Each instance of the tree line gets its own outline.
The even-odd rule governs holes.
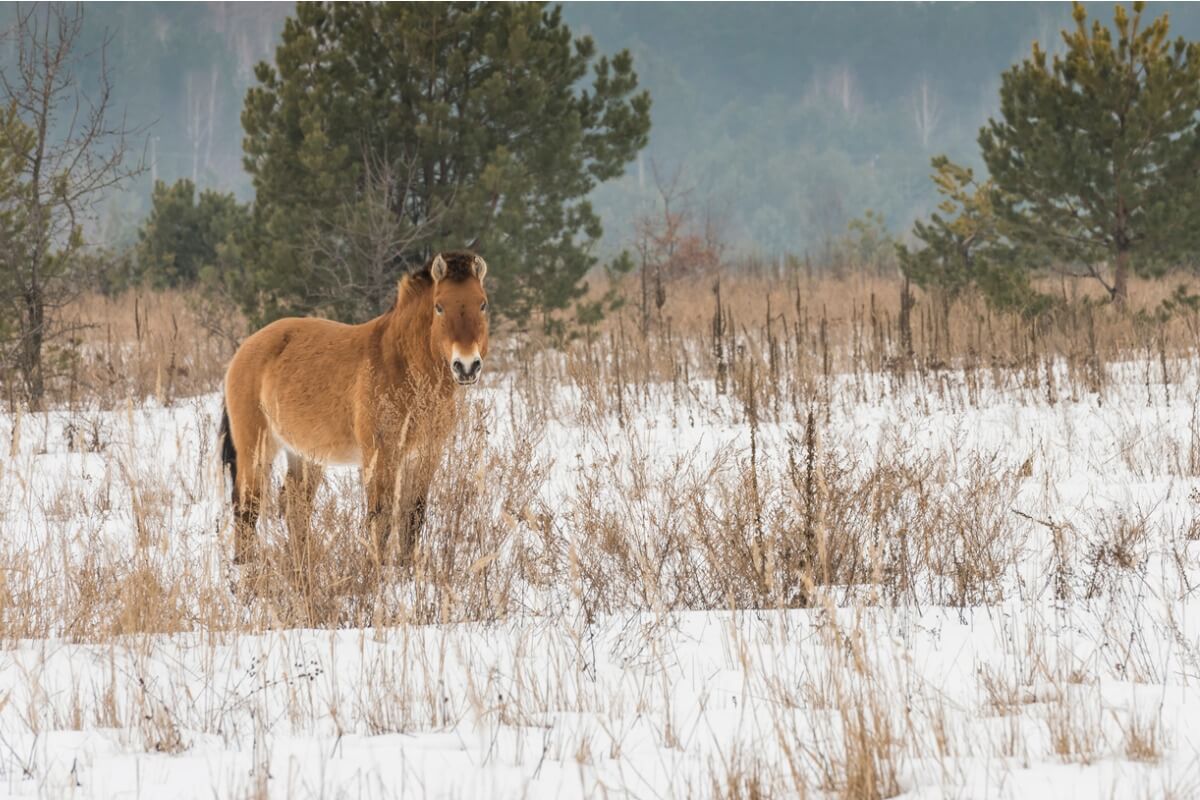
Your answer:
[[[244,166],[254,186],[254,201],[243,206],[230,194],[198,190],[191,179],[154,186],[152,207],[133,252],[91,279],[114,288],[140,281],[163,287],[201,283],[238,303],[255,324],[288,314],[320,313],[359,319],[387,308],[399,277],[442,249],[474,248],[504,267],[489,277],[491,297],[510,319],[555,325],[554,313],[580,299],[603,226],[587,198],[597,184],[621,174],[648,139],[650,103],[627,52],[600,55],[590,37],[573,35],[558,8],[542,4],[326,4],[299,4],[286,22],[273,64],[260,62],[242,108]],[[51,342],[67,332],[53,328],[53,314],[83,285],[85,204],[146,168],[128,146],[138,131],[112,128],[111,77],[101,67],[99,88],[85,86],[79,69],[83,9],[52,4],[22,11],[6,36],[20,47],[18,82],[6,80],[0,147],[4,296],[16,312],[3,321],[6,373],[19,376],[31,404],[40,403]],[[79,135],[69,117],[73,101],[90,108],[95,130]]]
[[[17,68],[4,71],[0,140],[0,334],[6,385],[18,378],[31,404],[38,405],[58,344],[71,336],[55,312],[84,287],[201,286],[239,305],[255,324],[298,312],[361,320],[386,308],[398,277],[441,249],[472,247],[500,267],[489,278],[494,305],[508,319],[560,332],[571,317],[593,323],[604,309],[581,302],[603,227],[589,199],[598,186],[622,176],[649,140],[651,104],[627,51],[603,56],[589,37],[573,34],[558,8],[542,4],[305,4],[287,19],[272,63],[259,63],[242,105],[244,167],[255,189],[253,202],[199,187],[190,178],[156,184],[133,250],[114,258],[89,247],[89,213],[105,193],[146,171],[145,148],[113,109],[111,75],[79,52],[82,9],[51,4],[26,7],[5,37],[15,47]],[[1074,28],[1063,32],[1063,52],[1052,57],[1035,42],[1030,56],[1001,75],[999,112],[979,133],[986,178],[942,155],[933,159],[934,182],[943,202],[894,252],[903,276],[949,303],[967,289],[980,291],[995,305],[1040,314],[1056,302],[1036,289],[1032,276],[1053,269],[1102,282],[1114,305],[1126,303],[1130,274],[1151,275],[1191,259],[1200,211],[1195,184],[1200,160],[1200,50],[1181,38],[1170,40],[1167,16],[1146,22],[1141,3],[1117,8],[1111,29],[1074,6]],[[869,214],[851,225],[858,242],[845,253],[883,263],[888,236],[881,217]],[[615,273],[637,268],[623,255],[606,266]],[[646,318],[656,274],[642,279]]]

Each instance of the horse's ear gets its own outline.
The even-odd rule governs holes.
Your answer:
[[[475,255],[473,262],[473,271],[476,278],[482,283],[487,271],[487,265],[484,259],[478,255]]]
[[[430,267],[430,272],[432,277],[435,282],[439,282],[445,278],[447,273],[447,264],[440,252],[434,258]]]

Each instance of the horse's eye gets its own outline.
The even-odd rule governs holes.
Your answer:
[[[482,312],[486,312],[488,307],[488,305],[487,301],[485,301],[481,304],[480,308]]]
[[[436,313],[440,315],[444,313],[444,310],[441,304],[435,304],[435,309]]]

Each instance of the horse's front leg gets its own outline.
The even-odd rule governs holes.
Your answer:
[[[391,460],[384,457],[380,454],[371,459],[365,469],[364,479],[367,497],[368,524],[369,534],[369,553],[377,569],[382,566],[387,542],[394,522],[396,470]]]
[[[419,535],[425,523],[427,502],[429,488],[427,482],[419,488],[414,488],[406,493],[405,502],[401,507],[403,516],[400,521],[402,526],[401,551],[400,558],[402,563],[411,563],[414,559]]]
[[[435,472],[440,459],[441,451],[437,443],[426,442],[426,446],[407,453],[397,476],[397,509],[402,538],[400,558],[402,563],[412,564],[415,560],[418,540],[425,523],[428,499]]]

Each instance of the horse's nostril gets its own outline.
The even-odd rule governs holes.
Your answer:
[[[480,358],[476,357],[468,365],[458,358],[454,358],[451,363],[452,369],[457,379],[464,380],[471,380],[477,377],[482,368],[482,363]]]

